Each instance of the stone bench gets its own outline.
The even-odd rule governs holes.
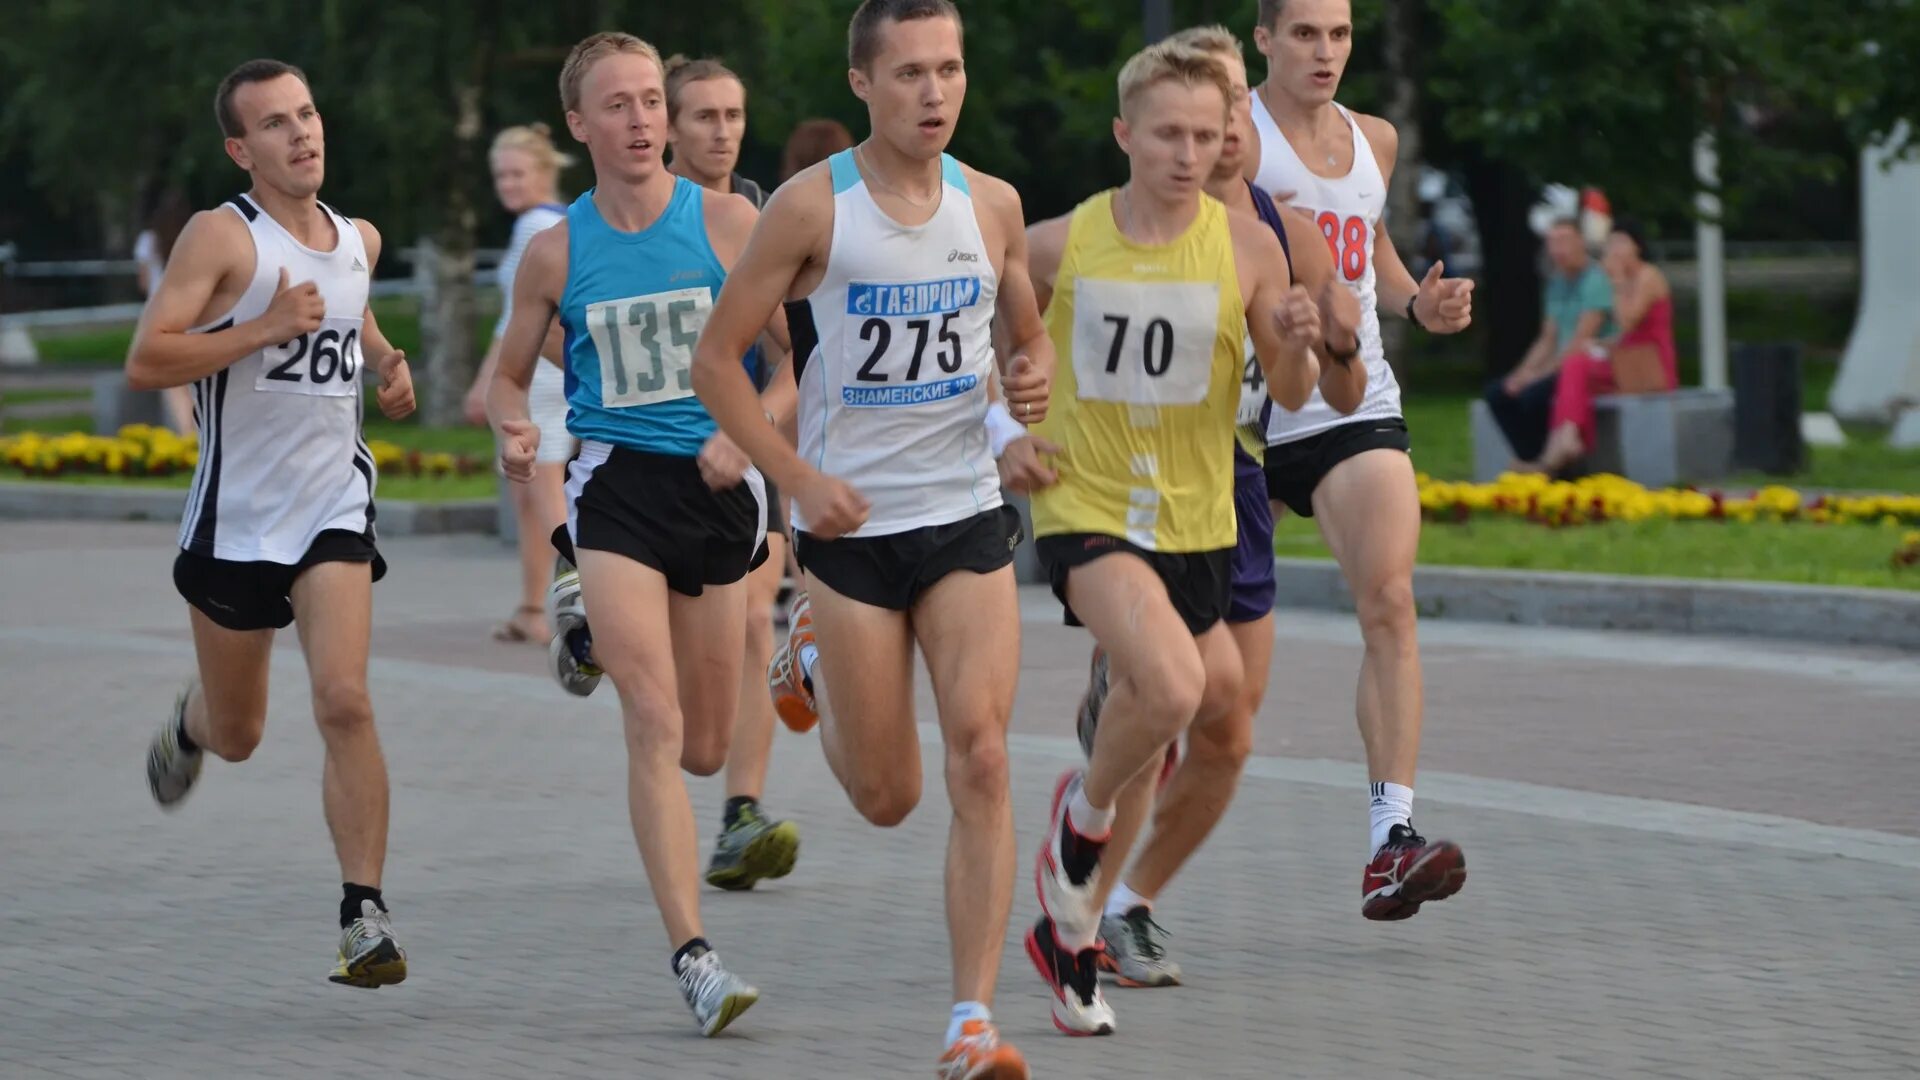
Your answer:
[[[1714,481],[1732,473],[1734,436],[1732,391],[1684,388],[1669,393],[1601,396],[1596,399],[1596,444],[1585,463],[1590,472],[1619,474],[1649,488]],[[1485,401],[1477,398],[1470,407],[1475,482],[1490,482],[1507,469],[1514,455]]]

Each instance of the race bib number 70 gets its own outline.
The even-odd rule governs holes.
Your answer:
[[[1219,332],[1219,286],[1212,282],[1140,282],[1081,278],[1075,281],[1072,364],[1080,399],[1146,406],[1197,404],[1205,399],[1212,380],[1215,339]]]

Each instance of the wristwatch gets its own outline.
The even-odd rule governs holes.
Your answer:
[[[1427,329],[1416,314],[1415,307],[1418,296],[1418,291],[1409,300],[1405,308],[1405,316],[1415,327],[1424,331]]]

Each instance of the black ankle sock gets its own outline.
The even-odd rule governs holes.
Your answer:
[[[700,955],[712,951],[705,937],[695,937],[679,947],[674,953],[671,959],[671,968],[676,977],[680,974],[685,964],[691,962]]]
[[[750,806],[757,807],[757,798],[750,796],[734,796],[728,798],[724,807],[723,828],[731,828],[736,823],[743,809]]]
[[[385,912],[387,909],[379,889],[349,882],[343,884],[344,897],[340,909],[340,922],[343,929],[362,915],[362,901],[371,900],[379,911]]]

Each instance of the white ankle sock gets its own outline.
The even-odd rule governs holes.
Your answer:
[[[1100,810],[1093,807],[1086,797],[1084,783],[1078,784],[1069,799],[1067,810],[1068,819],[1076,832],[1091,840],[1103,840],[1109,835],[1116,811],[1112,808]]]
[[[817,646],[810,644],[802,644],[797,658],[803,678],[809,690],[814,690],[814,669],[818,661],[818,651]]]
[[[1152,906],[1151,900],[1136,893],[1123,881],[1114,888],[1105,906],[1104,914],[1113,917],[1122,917],[1136,907],[1145,907],[1151,910]]]
[[[1393,824],[1410,825],[1413,791],[1410,787],[1388,782],[1372,782],[1370,786],[1370,828],[1371,843],[1368,854],[1370,859],[1386,843]]]
[[[977,1020],[991,1023],[990,1011],[984,1003],[976,1001],[965,1001],[954,1004],[944,1046],[951,1046],[962,1034],[963,1025],[968,1021]]]

